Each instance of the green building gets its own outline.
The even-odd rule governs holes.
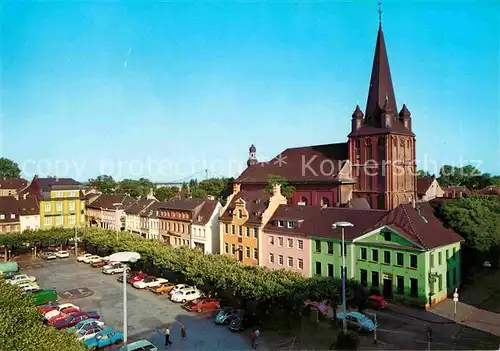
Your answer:
[[[409,204],[401,205],[390,211],[341,209],[321,209],[322,215],[317,216],[315,227],[320,229],[315,233],[310,233],[311,246],[311,274],[341,278],[341,229],[331,229],[331,225],[337,221],[350,221],[355,227],[345,229],[346,263],[347,277],[357,280],[372,291],[377,291],[388,298],[415,305],[428,307],[443,300],[459,286],[461,281],[460,260],[460,247],[463,240],[458,234],[442,226],[428,203],[421,203],[413,207]]]

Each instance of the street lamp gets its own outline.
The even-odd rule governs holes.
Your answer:
[[[345,335],[347,331],[346,314],[346,276],[345,247],[344,234],[345,228],[355,226],[351,223],[346,221],[340,221],[332,224],[332,229],[341,228],[341,232],[342,242],[341,246],[342,262],[342,306],[344,315],[343,322],[343,332]]]
[[[454,319],[456,319],[457,309],[457,304],[459,300],[459,297],[458,290],[456,287],[455,290],[453,294],[454,310]]]
[[[134,263],[138,261],[141,257],[139,253],[135,252],[118,252],[106,257],[107,260],[115,262],[121,262],[123,266],[123,326],[124,344],[126,348],[127,342],[127,296],[126,292],[127,280],[127,263]]]

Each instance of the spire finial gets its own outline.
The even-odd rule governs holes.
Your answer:
[[[379,1],[378,4],[378,8],[379,20],[379,24],[381,24],[382,14],[382,1]]]

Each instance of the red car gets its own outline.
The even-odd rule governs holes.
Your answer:
[[[206,298],[199,298],[201,299],[197,299],[190,301],[183,305],[184,308],[189,311],[193,312],[195,311],[199,313],[206,311],[217,309],[219,309],[221,300],[220,299]]]
[[[132,275],[127,281],[129,284],[132,284],[136,282],[141,281],[148,276],[144,273],[140,273],[136,275]]]
[[[42,313],[44,314],[53,310],[57,308],[60,304],[60,303],[56,301],[52,301],[48,303],[40,306],[39,307]]]
[[[381,296],[376,295],[372,295],[367,299],[367,303],[369,307],[376,309],[383,309],[388,307],[388,302]]]
[[[94,312],[74,312],[70,314],[64,319],[54,321],[52,324],[56,329],[62,329],[75,326],[77,323],[83,320],[90,319],[100,319],[100,315],[98,313]]]
[[[66,307],[68,308],[61,309],[59,314],[49,319],[48,322],[51,323],[55,322],[55,321],[64,319],[69,315],[72,313],[79,312],[81,311],[77,308],[73,307]]]

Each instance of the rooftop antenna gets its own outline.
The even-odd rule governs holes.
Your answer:
[[[381,24],[382,14],[382,1],[379,1],[378,4],[378,8],[379,20],[379,24]]]

